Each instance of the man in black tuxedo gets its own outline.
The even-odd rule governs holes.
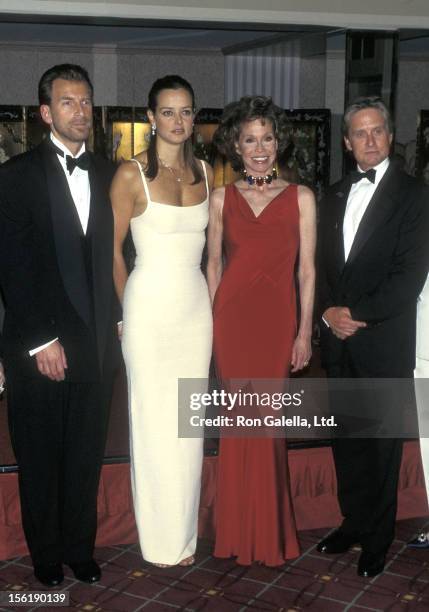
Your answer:
[[[331,188],[321,205],[319,297],[323,317],[322,330],[322,362],[330,378],[396,378],[412,380],[415,357],[416,303],[428,270],[428,228],[429,194],[425,186],[403,172],[388,159],[392,140],[392,124],[388,110],[379,98],[365,98],[357,101],[346,110],[343,123],[345,146],[357,161],[357,170]],[[358,565],[358,575],[374,576],[383,570],[387,551],[393,539],[397,505],[397,488],[403,441],[390,438],[341,438],[341,430],[332,444],[337,476],[339,502],[344,519],[341,527],[318,544],[318,551],[324,553],[343,553],[356,543],[361,543],[362,551]],[[358,410],[373,396],[354,392],[348,397]],[[395,411],[400,403],[392,393],[395,406],[389,407]]]
[[[118,317],[112,279],[113,223],[108,194],[113,168],[110,163],[86,151],[85,143],[91,131],[93,90],[87,72],[79,66],[64,64],[46,70],[39,83],[40,110],[43,121],[50,126],[50,136],[33,150],[13,158],[0,168],[0,283],[5,297],[4,354],[8,388],[9,424],[12,443],[18,463],[22,521],[36,576],[44,585],[55,586],[64,580],[62,563],[69,565],[77,579],[92,583],[100,579],[100,569],[93,558],[97,521],[97,492],[107,430],[112,378],[119,356],[116,322]]]

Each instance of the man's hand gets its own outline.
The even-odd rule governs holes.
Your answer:
[[[366,327],[366,323],[362,321],[356,321],[352,319],[350,310],[346,307],[329,307],[323,314],[323,318],[325,319],[335,336],[342,340],[343,340],[355,334],[358,329]]]
[[[67,362],[64,350],[58,339],[44,349],[35,354],[38,369],[41,374],[48,377],[50,380],[57,381],[62,381],[65,377],[65,369],[67,369]]]

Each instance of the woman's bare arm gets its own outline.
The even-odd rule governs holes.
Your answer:
[[[316,227],[316,210],[314,194],[310,189],[304,186],[298,186],[298,201],[300,216],[299,222],[300,246],[298,268],[298,274],[300,305],[300,322],[297,336],[292,350],[292,373],[306,366],[311,356],[311,341],[315,286],[315,265]]]
[[[124,241],[128,231],[131,219],[134,213],[137,188],[138,168],[134,162],[125,162],[119,167],[114,177],[111,188],[110,193],[114,219],[114,249],[113,276],[116,293],[122,305],[124,291],[128,276],[122,250]]]
[[[222,258],[222,243],[223,229],[222,212],[225,194],[225,187],[213,190],[210,199],[208,235],[208,253],[207,276],[210,298],[213,304],[214,297],[221,279],[223,269]]]

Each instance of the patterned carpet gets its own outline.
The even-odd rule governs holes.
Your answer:
[[[62,589],[70,593],[69,607],[0,607],[0,611],[21,610],[71,610],[85,612],[158,612],[178,610],[189,612],[221,612],[262,611],[291,612],[303,610],[326,612],[349,611],[427,612],[429,608],[429,550],[409,550],[404,545],[422,525],[422,520],[413,519],[397,523],[397,537],[390,551],[385,573],[372,579],[359,578],[355,573],[359,552],[358,547],[343,555],[325,556],[317,553],[315,546],[328,530],[299,532],[303,555],[280,568],[267,568],[263,566],[239,567],[233,561],[215,559],[210,555],[211,544],[203,540],[199,544],[196,565],[191,568],[158,569],[142,561],[137,544],[96,549],[96,557],[103,569],[102,579],[98,584],[89,586],[75,581],[68,567]],[[38,591],[43,590],[34,578],[29,557],[0,562],[0,591]]]

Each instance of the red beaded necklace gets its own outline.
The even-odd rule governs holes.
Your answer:
[[[255,177],[252,175],[247,174],[246,169],[243,169],[244,180],[250,185],[254,185],[261,186],[264,184],[269,184],[278,177],[277,170],[273,166],[272,173],[264,176],[259,176]]]

